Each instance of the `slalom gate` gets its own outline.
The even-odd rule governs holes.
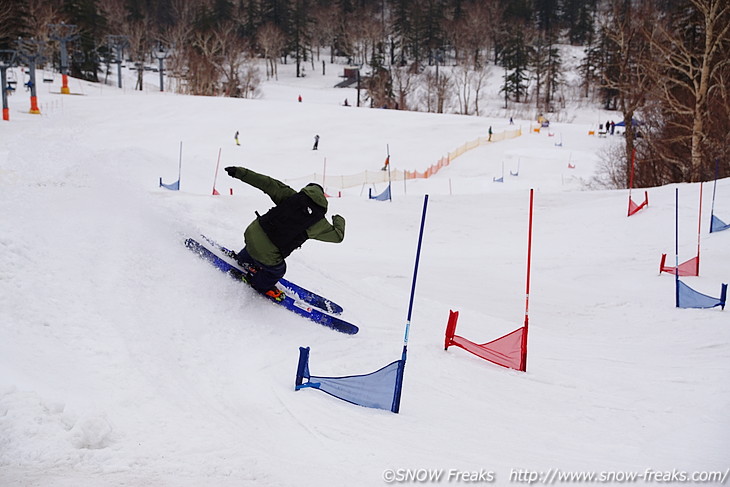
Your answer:
[[[641,203],[637,203],[633,201],[631,195],[633,186],[634,176],[634,172],[636,149],[633,149],[632,153],[630,173],[629,190],[628,208],[628,212],[627,216],[629,217],[635,214],[643,208],[648,206],[649,202],[648,197],[648,191],[645,191],[645,200]]]
[[[529,307],[531,260],[533,210],[534,190],[530,189],[527,255],[527,268],[525,310],[524,322],[523,326],[501,337],[486,343],[478,344],[455,334],[459,312],[451,310],[445,333],[444,349],[448,350],[449,346],[457,346],[479,357],[504,367],[526,372],[527,368],[527,343],[529,319]]]
[[[295,382],[295,390],[306,388],[318,389],[340,399],[360,406],[388,410],[394,413],[399,413],[403,380],[407,354],[407,350],[420,255],[428,202],[428,195],[424,195],[424,200],[411,290],[401,358],[369,374],[334,377],[311,375],[309,367],[309,347],[300,347],[300,352]]]
[[[671,274],[676,274],[680,276],[699,276],[700,256],[700,239],[701,221],[702,199],[702,193],[703,183],[700,183],[698,221],[697,244],[697,255],[679,265],[678,260],[678,208],[675,209],[675,252],[676,262],[675,267],[667,266],[666,263],[667,254],[662,254],[660,265],[660,273],[665,272]],[[676,188],[676,197],[675,206],[678,206],[678,188]]]
[[[388,185],[384,191],[378,195],[374,196],[372,194],[372,188],[369,188],[369,191],[368,198],[371,199],[379,201],[392,201],[391,190],[391,184],[388,184]]]
[[[727,224],[722,220],[714,214],[715,201],[717,181],[719,173],[719,158],[717,158],[716,163],[715,176],[713,188],[713,194],[712,199],[711,210],[710,233],[713,233],[729,229],[730,228],[730,224]]]
[[[698,241],[697,274],[682,274],[682,266],[678,264],[678,238],[675,236],[675,260],[677,263],[673,270],[675,277],[675,303],[677,308],[692,308],[703,309],[719,307],[724,310],[727,294],[727,289],[728,285],[724,282],[721,286],[720,297],[716,298],[710,296],[699,292],[693,289],[679,279],[680,275],[692,275],[697,276],[699,268],[699,239]],[[675,235],[678,235],[678,188],[675,188]],[[702,185],[700,185],[700,208],[701,204]],[[664,254],[662,261],[663,263],[666,257]],[[683,264],[693,261],[691,259]]]
[[[179,162],[178,179],[176,182],[168,184],[163,183],[161,176],[159,182],[159,187],[163,187],[170,190],[179,191],[180,189],[181,174],[182,156],[182,140],[180,143],[179,158]]]

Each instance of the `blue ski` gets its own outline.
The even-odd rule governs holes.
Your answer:
[[[284,292],[288,294],[294,294],[297,298],[331,314],[341,314],[343,311],[343,307],[333,301],[306,289],[283,278],[277,283],[282,287]],[[206,236],[200,235],[204,240],[213,246],[227,257],[235,262],[236,254],[235,252],[219,244]]]
[[[286,295],[283,301],[277,301],[267,297],[272,303],[277,304],[297,314],[310,320],[345,334],[356,334],[360,330],[357,326],[331,315],[324,311],[314,307],[310,304]],[[245,272],[233,264],[222,258],[206,247],[192,238],[187,238],[184,244],[191,250],[195,252],[202,258],[208,261],[220,270],[228,274],[235,279],[245,282]]]

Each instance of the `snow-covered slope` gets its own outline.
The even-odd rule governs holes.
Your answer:
[[[650,189],[650,207],[627,219],[627,191],[583,191],[605,147],[619,141],[588,136],[589,125],[553,124],[550,131],[530,132],[530,120],[517,120],[525,135],[468,151],[431,179],[394,183],[392,203],[367,200],[367,187],[351,187],[330,201],[330,212],[347,218],[346,240],[340,245],[310,242],[290,257],[288,278],[329,296],[345,307],[344,317],[361,326],[359,335],[343,336],[276,308],[196,258],[181,244],[185,236],[204,233],[237,250],[249,220],[272,205],[265,195],[225,175],[223,166],[240,165],[287,180],[326,170],[329,176],[381,169],[388,145],[393,168],[422,171],[462,143],[507,128],[508,120],[392,111],[339,106],[353,91],[329,89],[337,79],[335,73],[266,84],[257,100],[187,97],[152,91],[141,93],[72,81],[71,90],[83,96],[55,96],[58,84],[39,88],[42,116],[27,114],[28,100],[22,92],[10,97],[11,119],[0,127],[0,486],[261,486],[382,485],[391,470],[402,475],[421,469],[493,472],[496,485],[508,485],[518,472],[556,470],[567,472],[723,471],[729,468],[730,326],[727,311],[675,309],[673,277],[658,274],[660,254],[674,255],[674,186]],[[310,346],[312,374],[338,376],[371,372],[400,357],[424,193],[430,195],[400,414],[358,407],[313,390],[293,391],[299,346]],[[506,370],[456,349],[442,350],[448,309],[460,310],[459,334],[482,344],[520,327],[524,321],[528,200],[530,187],[535,195],[528,373]],[[705,184],[701,225],[701,277],[685,279],[695,289],[714,296],[730,277],[730,232],[707,234],[712,185]],[[699,185],[679,185],[680,261],[696,255]],[[718,181],[715,213],[730,219],[730,180]],[[158,180],[176,181],[182,141],[181,192],[160,189]],[[222,157],[215,187],[224,195],[211,197],[219,149]],[[585,112],[579,119],[605,119],[607,114]],[[314,134],[321,135],[319,151],[311,150]],[[495,184],[504,164],[505,182]]]

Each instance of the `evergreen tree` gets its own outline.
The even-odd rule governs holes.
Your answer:
[[[263,24],[261,9],[259,4],[260,3],[254,0],[247,0],[243,6],[243,0],[241,0],[241,4],[239,6],[239,11],[241,15],[241,19],[242,25],[241,24],[242,34],[244,37],[253,39],[257,34],[258,30]]]
[[[503,25],[513,25],[525,26],[529,25],[534,17],[534,10],[531,4],[530,0],[501,0],[501,8],[503,12]]]
[[[229,0],[214,0],[212,8],[212,12],[214,21],[218,24],[231,20],[233,16],[233,3]]]
[[[558,0],[534,0],[534,15],[537,27],[540,32],[549,36],[553,34],[553,29],[558,30]]]
[[[311,44],[311,20],[308,9],[309,5],[309,0],[294,0],[294,9],[291,13],[291,41],[291,50],[294,53],[296,65],[296,76],[299,77],[303,75],[303,64],[307,59],[307,49]]]
[[[70,54],[70,75],[96,82],[98,81],[99,59],[97,47],[103,44],[102,40],[106,32],[106,20],[97,7],[96,0],[66,0],[63,6],[63,11],[69,20],[70,24],[77,25],[79,32],[79,38],[74,44],[74,49]]]
[[[406,64],[409,57],[407,50],[409,41],[413,36],[413,28],[410,10],[410,6],[411,0],[390,0],[392,4],[391,8],[393,19],[392,26],[394,35],[398,39],[397,44],[398,54],[393,57],[397,57],[397,64],[402,66]]]
[[[286,0],[263,0],[260,2],[261,24],[264,24],[270,22],[279,28],[288,35],[292,35],[291,22],[291,10],[289,7],[289,2]]]
[[[545,84],[545,112],[551,112],[555,111],[553,103],[559,87],[563,80],[562,77],[562,62],[559,49],[553,44],[549,44],[548,49]]]
[[[560,14],[561,24],[564,25],[567,31],[566,35],[570,43],[574,45],[584,45],[589,42],[595,32],[594,23],[594,19],[597,9],[596,0],[562,0],[563,2]]]
[[[425,8],[420,18],[421,28],[422,32],[423,46],[427,53],[429,65],[433,64],[435,60],[435,52],[443,50],[446,38],[443,31],[442,22],[445,12],[444,0],[428,0]]]
[[[506,100],[510,98],[519,103],[526,97],[528,76],[528,68],[530,61],[531,49],[526,43],[524,37],[519,29],[511,28],[504,37],[499,59],[499,63],[505,70],[505,78],[504,83],[500,91],[505,93]]]

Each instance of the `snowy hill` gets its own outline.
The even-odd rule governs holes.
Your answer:
[[[0,486],[378,486],[397,474],[492,472],[495,485],[506,485],[531,471],[644,474],[648,471],[727,472],[730,447],[730,322],[727,311],[675,309],[673,276],[657,275],[662,252],[674,259],[674,186],[649,189],[650,207],[627,219],[627,191],[584,191],[605,147],[620,140],[588,136],[590,124],[552,124],[549,131],[530,132],[530,120],[515,120],[523,136],[474,148],[429,179],[394,183],[392,203],[367,200],[367,186],[348,187],[330,201],[330,212],[347,218],[346,241],[338,245],[310,241],[288,259],[288,278],[336,300],[345,307],[344,317],[360,326],[360,334],[348,337],[308,322],[274,306],[193,256],[182,244],[183,238],[203,233],[239,250],[245,225],[272,205],[265,195],[226,175],[222,167],[238,164],[284,180],[315,174],[344,175],[382,168],[388,145],[394,169],[422,171],[464,142],[509,128],[505,119],[414,113],[340,106],[354,91],[333,89],[336,73],[265,84],[257,100],[187,97],[149,90],[142,93],[72,81],[71,90],[81,96],[57,95],[58,82],[38,88],[42,116],[28,114],[28,97],[20,92],[10,96],[10,121],[0,125]],[[313,390],[293,391],[299,346],[310,346],[312,374],[340,376],[371,372],[400,357],[424,193],[430,195],[400,414],[358,407]],[[522,374],[481,360],[459,349],[442,350],[449,309],[460,310],[459,334],[481,344],[519,328],[524,320],[528,189],[535,193],[528,371]],[[707,234],[713,185],[705,183],[700,234],[701,275],[684,279],[696,290],[713,295],[730,279],[730,232]],[[679,185],[679,259],[696,255],[699,185]],[[715,213],[730,218],[730,180],[717,182]],[[158,181],[176,181],[182,141],[181,192],[159,189]],[[604,120],[605,112],[581,112],[577,120]],[[215,185],[222,196],[211,196],[219,149],[222,161]],[[319,151],[311,150],[314,134],[321,135]]]

